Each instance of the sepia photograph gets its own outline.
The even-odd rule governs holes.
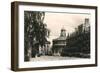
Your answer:
[[[91,15],[87,13],[88,14],[82,13],[65,13],[49,12],[31,11],[24,11],[24,61],[46,61],[51,60],[49,61],[56,60],[67,60],[84,59],[91,58],[90,49],[90,17]]]
[[[11,18],[12,22],[11,23],[11,48],[11,68],[13,71],[17,71],[36,70],[57,69],[64,68],[69,68],[84,67],[88,67],[97,66],[97,7],[95,6],[72,5],[64,4],[56,4],[42,3],[22,2],[12,2],[11,7]]]

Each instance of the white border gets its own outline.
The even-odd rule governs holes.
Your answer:
[[[18,56],[19,58],[19,62],[18,60],[19,64],[19,68],[26,68],[30,67],[28,68],[41,67],[55,66],[70,65],[75,65],[90,64],[95,64],[95,44],[94,46],[95,42],[95,20],[94,22],[95,18],[95,10],[91,9],[84,9],[80,8],[82,9],[74,8],[66,8],[54,7],[50,7],[36,6],[19,5],[19,52],[18,50],[19,54]],[[91,34],[92,32],[91,37],[91,59],[87,59],[73,60],[67,60],[53,61],[44,61],[40,62],[42,61],[36,62],[24,62],[24,12],[25,10],[30,11],[46,11],[61,12],[66,12],[81,13],[87,13],[91,14],[90,20],[91,18],[90,22],[91,26]]]

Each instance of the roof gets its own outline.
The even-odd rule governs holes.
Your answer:
[[[53,39],[53,41],[60,40],[66,40],[66,37],[59,37],[55,39]]]

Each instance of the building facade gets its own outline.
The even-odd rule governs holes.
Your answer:
[[[66,44],[66,31],[63,27],[63,29],[61,29],[61,32],[59,37],[55,39],[53,39],[53,40],[52,43],[53,41],[52,51],[53,55],[55,55],[60,56],[63,48],[65,48]]]

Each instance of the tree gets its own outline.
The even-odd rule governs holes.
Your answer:
[[[47,37],[49,36],[49,32],[46,26],[47,25],[43,23],[44,17],[45,17],[45,13],[44,12],[32,11],[25,11],[24,14],[24,43],[25,49],[24,47],[25,51],[24,53],[25,55],[25,59],[23,60],[28,61],[29,61],[30,56],[29,55],[29,51],[33,51],[31,50],[35,47],[37,48],[34,49],[35,53],[38,52],[39,48],[38,50],[39,46],[43,47],[44,46],[46,41],[47,41]]]
[[[88,31],[83,29],[82,23],[81,25],[80,25],[76,28],[75,32],[71,33],[70,35],[68,34],[66,41],[66,48],[63,49],[62,52],[63,50],[62,55],[69,56],[73,56],[71,55],[79,57],[84,57],[85,54],[85,57],[89,57],[88,54],[90,54],[90,26],[88,27]],[[78,55],[83,54],[80,56]]]

